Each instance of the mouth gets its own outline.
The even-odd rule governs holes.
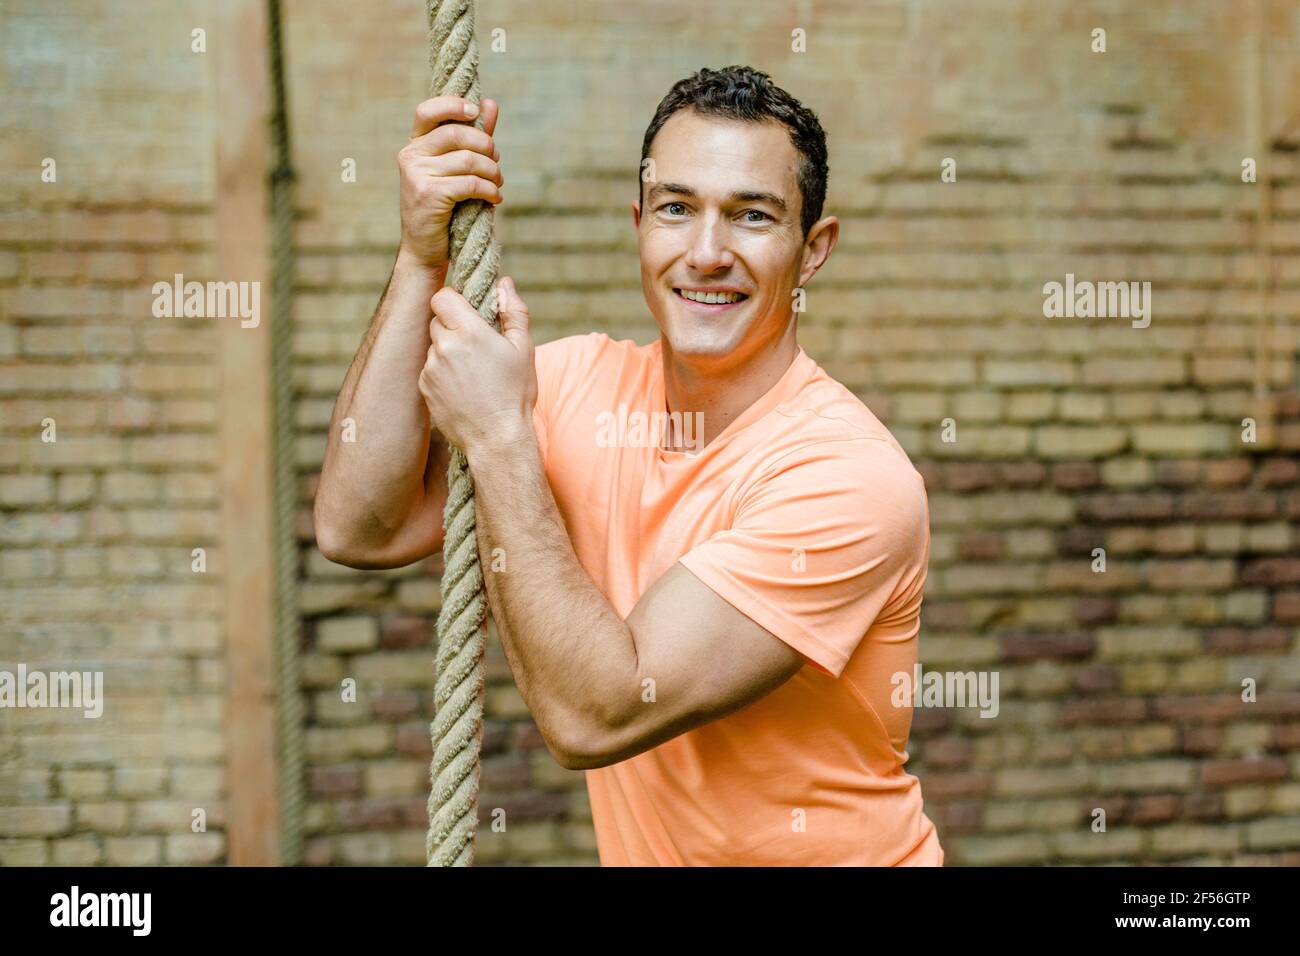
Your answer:
[[[748,299],[748,295],[736,290],[718,290],[673,288],[675,296],[694,309],[709,313],[723,312],[737,307]]]

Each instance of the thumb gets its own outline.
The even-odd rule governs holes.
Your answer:
[[[510,277],[503,277],[498,281],[497,292],[498,315],[502,334],[513,341],[522,340],[526,342],[531,341],[530,318],[528,308],[519,295]]]

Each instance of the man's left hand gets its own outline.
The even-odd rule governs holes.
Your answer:
[[[512,444],[532,433],[532,412],[538,393],[528,310],[509,277],[498,281],[497,294],[501,333],[494,330],[461,294],[446,286],[431,298],[433,316],[430,326],[431,343],[418,383],[434,425],[449,442],[461,448],[469,456],[480,448]]]

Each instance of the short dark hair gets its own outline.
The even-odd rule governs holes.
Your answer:
[[[726,117],[747,122],[779,121],[788,128],[792,143],[802,157],[797,176],[802,198],[801,226],[805,237],[821,216],[828,182],[828,158],[825,133],[815,113],[774,83],[767,74],[747,66],[735,65],[718,70],[704,68],[677,82],[660,102],[644,136],[641,158],[643,168],[654,138],[665,123],[674,113],[687,108],[703,115]]]

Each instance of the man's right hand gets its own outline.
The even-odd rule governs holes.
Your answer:
[[[472,127],[476,115],[467,115],[468,100],[448,95],[425,100],[417,106],[410,142],[399,151],[401,236],[399,258],[444,276],[449,262],[449,227],[454,204],[467,199],[481,199],[495,204],[501,201],[503,180],[499,164],[500,156],[492,138],[499,110],[496,100],[482,99],[484,130]]]

